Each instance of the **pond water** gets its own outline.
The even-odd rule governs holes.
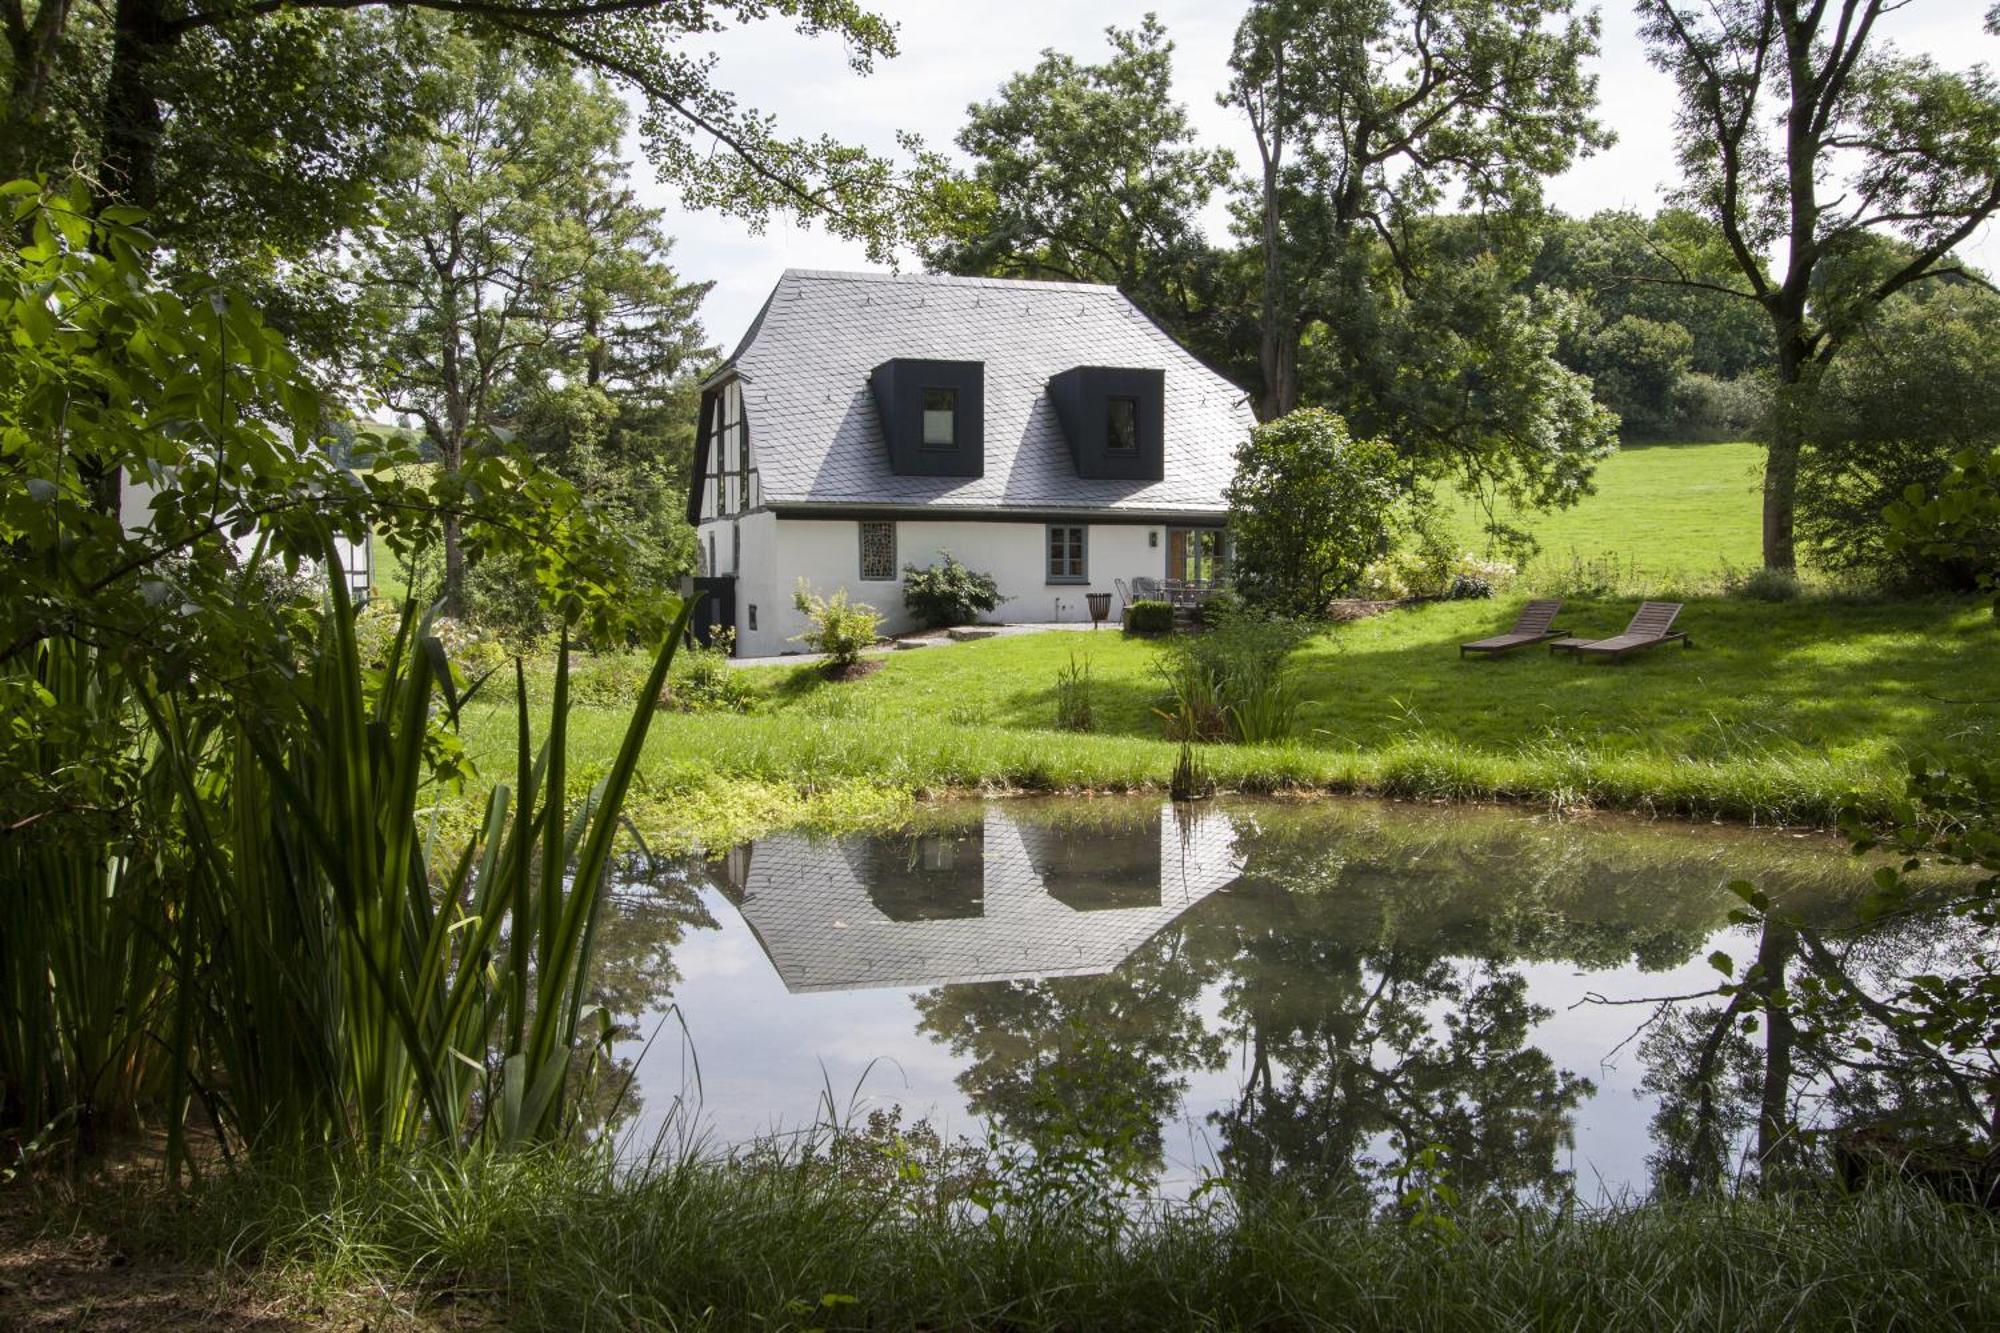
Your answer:
[[[1806,917],[1838,918],[1862,886],[1866,869],[1821,835],[1374,802],[1010,800],[937,807],[894,834],[838,837],[774,834],[715,858],[674,863],[621,888],[602,943],[603,996],[634,1033],[616,1052],[636,1064],[637,1113],[623,1129],[637,1145],[694,1127],[714,1147],[824,1122],[898,1107],[899,1120],[981,1140],[989,1129],[1038,1147],[1077,1139],[1108,1150],[1165,1194],[1180,1195],[1210,1172],[1376,1185],[1410,1146],[1439,1145],[1460,1184],[1524,1194],[1568,1191],[1593,1201],[1645,1191],[1672,1117],[1656,1117],[1671,1046],[1635,1036],[1655,1007],[1621,1002],[1707,991],[1720,979],[1708,955],[1752,956],[1758,943],[1730,920],[1730,880],[1749,879]]]

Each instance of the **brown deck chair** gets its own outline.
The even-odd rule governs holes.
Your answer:
[[[1581,656],[1616,663],[1629,654],[1678,640],[1686,647],[1692,647],[1692,637],[1686,633],[1670,630],[1683,604],[1645,601],[1640,607],[1623,633],[1606,639],[1576,643],[1569,646],[1569,650]]]
[[[1564,636],[1566,631],[1550,628],[1562,605],[1561,599],[1531,601],[1524,607],[1511,630],[1503,634],[1460,645],[1461,658],[1472,653],[1496,655],[1533,644]]]

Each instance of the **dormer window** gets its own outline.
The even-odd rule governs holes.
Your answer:
[[[957,392],[954,388],[930,387],[923,390],[923,419],[922,442],[924,448],[955,448],[957,441]]]
[[[980,477],[984,471],[984,367],[982,362],[899,358],[879,364],[869,376],[890,469],[898,476]]]
[[[1135,397],[1116,396],[1108,399],[1106,448],[1108,452],[1119,454],[1136,454],[1139,447],[1139,403]]]
[[[1057,374],[1048,381],[1048,392],[1070,447],[1079,478],[1154,482],[1164,477],[1165,395],[1164,372],[1156,368],[1081,366]]]

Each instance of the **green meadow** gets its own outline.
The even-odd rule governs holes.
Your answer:
[[[1691,599],[1681,617],[1695,647],[1667,646],[1614,666],[1576,662],[1533,649],[1495,660],[1461,659],[1455,644],[1503,629],[1524,596],[1418,606],[1323,630],[1292,655],[1285,670],[1301,701],[1296,734],[1280,744],[1203,746],[1207,767],[1225,788],[1369,793],[1419,799],[1523,801],[1565,808],[1612,807],[1692,817],[1828,824],[1848,805],[1883,810],[1912,759],[1972,751],[1991,742],[2000,714],[1990,683],[1995,631],[1990,611],[1975,599],[1865,601],[1813,596],[1774,605],[1713,594]],[[745,667],[757,693],[750,713],[661,715],[649,740],[631,813],[643,831],[669,845],[736,839],[785,822],[874,822],[919,797],[966,790],[1118,790],[1165,787],[1179,748],[1162,737],[1161,644],[1108,631],[1027,635],[889,654],[878,671],[856,682],[828,682],[814,665]],[[513,709],[498,699],[468,710],[467,745],[489,778],[507,770]],[[624,724],[623,708],[582,706],[570,721],[572,757],[586,769],[607,762]],[[1094,730],[1056,730],[1056,673],[1074,658],[1089,663]],[[1572,600],[1562,619],[1572,630],[1615,633],[1633,609],[1629,599]],[[585,664],[583,673],[628,672],[633,664],[614,657]]]
[[[1761,562],[1759,533],[1762,447],[1750,442],[1645,444],[1623,447],[1596,468],[1596,492],[1563,511],[1521,513],[1503,502],[1494,515],[1501,522],[1533,533],[1543,549],[1530,569],[1610,559],[1630,577],[1660,581],[1756,568]],[[1471,550],[1483,549],[1485,514],[1471,499],[1457,494],[1451,511],[1455,526]]]

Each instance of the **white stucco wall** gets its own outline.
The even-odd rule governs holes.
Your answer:
[[[898,520],[895,580],[876,582],[859,579],[859,525],[853,520],[778,518],[767,512],[743,518],[743,570],[730,570],[728,522],[703,523],[702,537],[715,530],[720,573],[738,572],[736,597],[739,655],[768,656],[804,650],[793,638],[807,629],[807,620],[792,607],[793,590],[801,577],[823,596],[845,586],[852,600],[870,605],[883,614],[883,633],[896,634],[915,628],[902,601],[901,569],[938,563],[947,549],[971,569],[993,575],[1007,601],[984,619],[994,623],[1087,621],[1086,592],[1113,593],[1112,615],[1119,613],[1114,579],[1165,575],[1167,539],[1165,525],[1087,523],[1087,584],[1049,584],[1046,578],[1046,524],[955,520]],[[758,629],[750,630],[748,607],[758,606]]]

